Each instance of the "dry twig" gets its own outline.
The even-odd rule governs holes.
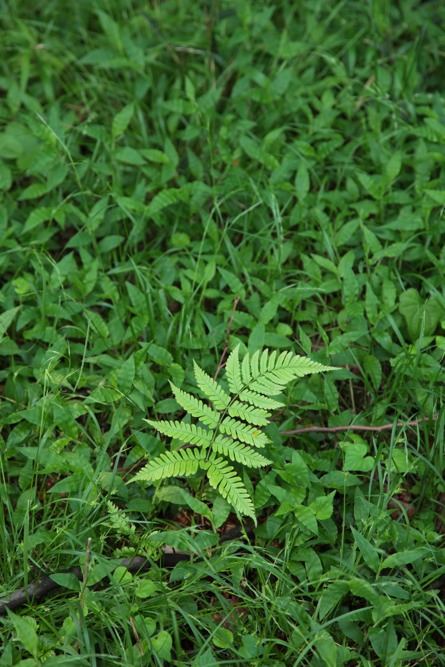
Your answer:
[[[231,328],[237,305],[240,299],[239,297],[235,297],[230,318],[228,324],[227,328],[226,333],[224,348],[222,353],[214,377],[214,381],[218,377],[219,373],[223,367],[225,358],[227,354],[229,347],[229,341]]]
[[[423,422],[437,420],[437,415],[433,415],[431,418],[425,417],[405,422],[401,421],[389,423],[378,426],[370,426],[354,424],[350,425],[344,425],[332,427],[314,426],[309,426],[291,430],[284,430],[280,431],[280,435],[293,435],[312,432],[333,433],[337,432],[356,431],[379,432],[386,430],[390,430],[394,428],[401,428],[409,426],[415,426]]]

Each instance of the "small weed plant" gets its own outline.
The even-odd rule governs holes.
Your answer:
[[[306,375],[332,370],[333,368],[289,352],[257,351],[251,355],[247,352],[240,361],[239,344],[232,352],[227,361],[225,372],[228,388],[219,383],[194,363],[194,378],[207,403],[170,383],[174,396],[187,415],[198,420],[198,424],[185,421],[162,421],[144,420],[161,433],[185,444],[182,448],[165,452],[148,463],[131,481],[146,481],[153,482],[173,477],[191,477],[201,470],[205,471],[209,484],[221,494],[238,514],[249,516],[256,521],[254,504],[243,481],[229,461],[237,463],[246,468],[260,468],[268,465],[272,462],[256,450],[265,448],[269,440],[262,429],[268,425],[273,410],[283,407],[283,403],[274,398],[282,393],[287,384]]]

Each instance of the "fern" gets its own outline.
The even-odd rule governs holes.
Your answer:
[[[237,513],[251,517],[256,521],[254,505],[241,478],[229,461],[248,468],[258,468],[270,465],[270,461],[255,449],[265,447],[269,440],[261,429],[269,423],[272,411],[283,406],[281,402],[270,396],[278,396],[290,382],[306,375],[335,369],[289,352],[258,351],[251,355],[247,352],[241,361],[239,355],[240,350],[238,345],[228,357],[225,371],[230,394],[194,362],[194,373],[196,382],[208,404],[201,399],[170,384],[176,400],[184,411],[198,420],[198,424],[176,421],[144,420],[161,433],[186,444],[187,448],[165,452],[148,463],[131,481],[144,481],[153,482],[171,477],[191,477],[201,470],[205,471],[208,481],[232,506]]]

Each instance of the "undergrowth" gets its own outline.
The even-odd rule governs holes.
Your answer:
[[[445,7],[435,2],[278,1],[146,2],[139,0],[48,1],[37,7],[20,0],[0,1],[1,31],[0,104],[0,598],[30,584],[43,572],[52,573],[60,586],[56,595],[28,603],[0,617],[3,649],[0,665],[238,665],[384,666],[444,664],[444,449],[445,253],[442,209],[445,204],[444,33]],[[284,392],[278,403],[244,405],[233,350],[242,351],[241,378],[247,386],[254,359],[272,363],[265,350],[275,350],[273,359],[311,359],[313,370],[335,369],[298,378],[295,372],[274,379]],[[154,563],[146,573],[133,573],[120,566],[120,558],[138,555]],[[169,570],[159,560],[166,548],[191,555]],[[160,462],[172,463],[169,475],[153,471]],[[65,571],[80,566],[82,582]],[[261,397],[277,400],[267,383]]]

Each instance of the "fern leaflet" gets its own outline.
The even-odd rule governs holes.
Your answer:
[[[253,392],[249,390],[244,390],[239,394],[239,398],[244,401],[245,401],[253,406],[257,406],[263,409],[278,409],[285,406],[280,402],[261,395],[257,393]]]
[[[154,481],[171,477],[191,476],[197,472],[199,466],[202,461],[202,452],[198,450],[185,449],[187,450],[180,450],[165,452],[151,461],[135,475],[132,481]]]
[[[253,406],[234,400],[228,409],[228,412],[231,417],[238,417],[251,424],[258,426],[266,426],[269,422],[271,414],[265,410],[260,408],[256,408]]]
[[[229,356],[226,365],[226,373],[229,386],[230,390],[232,394],[236,394],[240,392],[243,388],[243,383],[241,375],[241,370],[239,360],[239,346],[237,346],[232,352]]]
[[[143,421],[145,421],[156,428],[159,432],[181,441],[187,444],[195,444],[204,447],[211,446],[213,431],[206,430],[196,425],[177,421],[154,421],[146,419]]]
[[[240,421],[227,416],[219,426],[220,431],[229,435],[241,441],[256,447],[264,447],[269,440],[257,427],[247,425]]]
[[[220,454],[222,454],[232,460],[251,468],[263,467],[272,463],[267,458],[243,444],[235,440],[222,436],[218,436],[213,445],[213,450]]]
[[[208,399],[212,402],[216,409],[223,410],[230,404],[230,397],[215,380],[214,380],[206,373],[194,362],[194,373],[198,385]]]
[[[206,464],[206,470],[208,479],[211,486],[219,491],[219,492],[234,508],[238,513],[252,517],[256,523],[256,518],[253,503],[241,479],[233,468],[224,459],[212,457]]]
[[[191,415],[198,418],[202,423],[211,427],[212,428],[216,428],[219,420],[219,413],[213,410],[202,402],[202,401],[190,394],[178,388],[173,383],[169,382],[176,400],[183,409]]]

